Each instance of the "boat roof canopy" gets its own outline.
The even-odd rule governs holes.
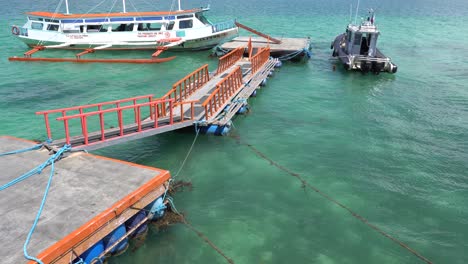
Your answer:
[[[353,25],[349,25],[348,28],[348,30],[354,32],[379,34],[379,31],[375,25],[359,25],[361,26]]]
[[[185,10],[177,11],[169,11],[147,12],[137,12],[115,13],[106,13],[84,14],[69,14],[46,12],[39,11],[35,12],[27,12],[26,14],[28,15],[46,18],[59,19],[66,19],[73,18],[77,19],[82,18],[92,18],[123,17],[134,17],[155,16],[174,15],[196,13],[210,10],[207,8],[198,8],[196,9]]]

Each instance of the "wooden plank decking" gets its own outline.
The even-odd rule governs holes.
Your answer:
[[[310,38],[278,38],[282,43],[277,44],[270,42],[266,39],[261,37],[251,37],[253,48],[263,48],[269,46],[271,50],[272,55],[275,56],[287,54],[297,51],[310,48]],[[235,38],[232,40],[221,45],[221,48],[229,51],[239,47],[245,47],[249,41],[249,37],[240,36]]]

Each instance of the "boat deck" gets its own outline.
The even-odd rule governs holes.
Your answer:
[[[28,248],[28,253],[32,256],[37,256],[57,243],[72,242],[80,235],[91,234],[103,226],[98,223],[111,223],[115,218],[116,210],[122,212],[119,217],[123,220],[138,212],[134,210],[126,210],[125,201],[135,203],[142,197],[146,195],[157,197],[164,193],[164,184],[170,177],[168,171],[157,169],[80,152],[76,152],[56,162],[55,171],[46,204]],[[23,256],[23,245],[36,216],[48,180],[51,167],[47,166],[41,174],[35,175],[2,191],[0,198],[0,211],[2,218],[0,253],[2,257],[2,263],[23,263],[27,261]],[[3,185],[42,163],[50,157],[49,152],[44,149],[19,154],[0,157],[1,179]],[[37,143],[10,137],[0,136],[0,152],[2,153],[34,146]],[[71,252],[67,252],[68,262],[71,256]],[[142,191],[142,186],[152,186]],[[80,252],[80,248],[75,248],[76,252]],[[49,254],[49,260],[55,258]],[[106,227],[100,230],[105,233]],[[56,247],[55,252],[61,248]],[[73,236],[68,235],[74,232]],[[76,233],[79,228],[80,232]]]

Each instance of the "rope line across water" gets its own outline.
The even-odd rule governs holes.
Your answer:
[[[183,223],[191,230],[195,233],[201,238],[211,247],[218,252],[218,254],[225,258],[228,263],[234,264],[234,261],[231,259],[226,255],[212,242],[202,233],[196,229],[187,221],[186,220],[184,216],[183,221]]]
[[[345,205],[341,203],[307,182],[300,174],[296,173],[277,163],[273,160],[268,157],[252,145],[244,142],[238,137],[234,137],[238,143],[244,145],[248,147],[261,158],[267,161],[272,165],[283,171],[296,178],[305,186],[309,188],[317,193],[329,201],[348,211],[351,215],[369,227],[373,229],[385,237],[391,240],[417,257],[428,264],[433,264],[433,262],[428,259],[415,250],[396,238],[387,233],[377,226],[371,223],[365,218],[354,211]]]

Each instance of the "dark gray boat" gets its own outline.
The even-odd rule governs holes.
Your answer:
[[[342,62],[346,70],[359,70],[364,73],[371,72],[375,74],[382,72],[397,73],[397,66],[376,47],[378,38],[380,33],[375,24],[374,25],[375,19],[374,11],[371,10],[367,19],[359,25],[349,24],[345,33],[338,35],[332,44],[330,49],[333,49],[333,57],[338,57]]]

